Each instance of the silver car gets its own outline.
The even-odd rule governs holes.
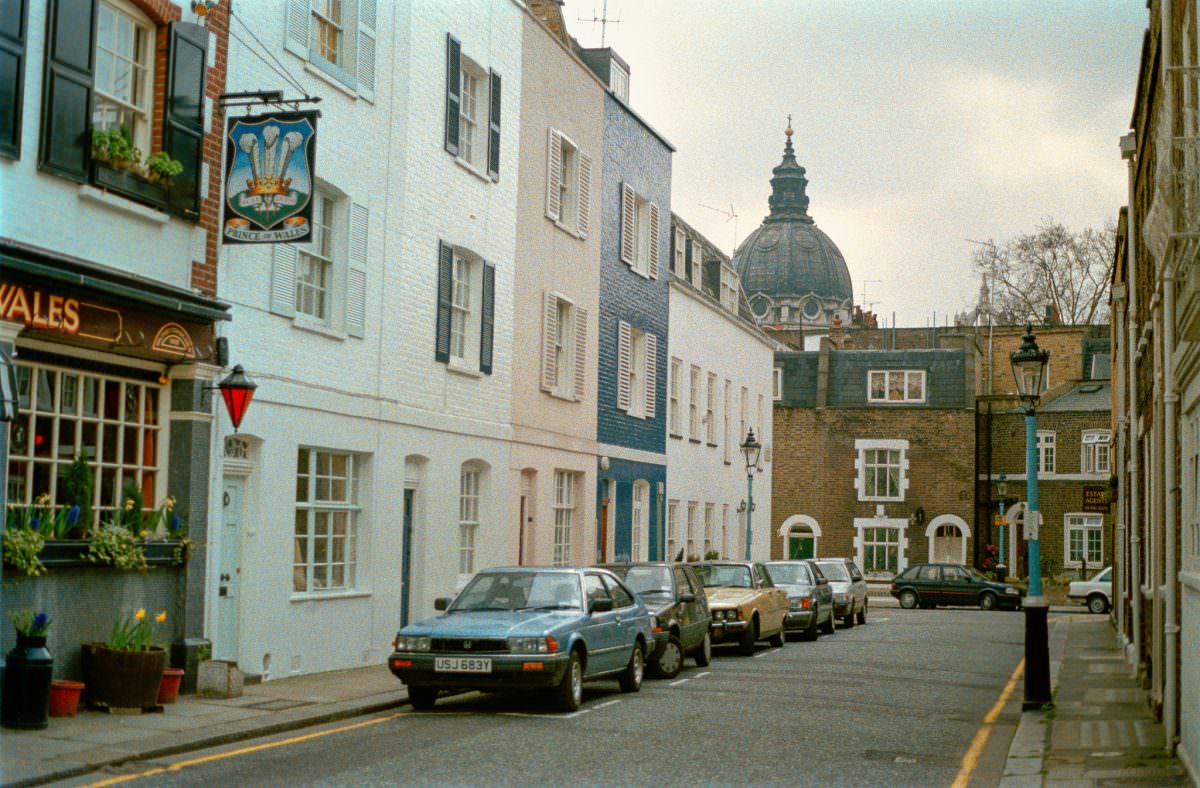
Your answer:
[[[1074,581],[1069,584],[1068,595],[1070,599],[1083,602],[1090,612],[1100,614],[1106,613],[1111,605],[1112,577],[1112,567],[1107,567],[1088,580]]]
[[[852,560],[847,558],[821,558],[814,561],[829,581],[833,595],[834,616],[841,619],[842,627],[851,628],[857,623],[865,625],[868,605],[868,586],[860,570]]]

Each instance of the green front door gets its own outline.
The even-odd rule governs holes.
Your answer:
[[[792,534],[789,538],[789,559],[794,560],[806,559],[814,557],[814,540],[812,536],[804,536]]]

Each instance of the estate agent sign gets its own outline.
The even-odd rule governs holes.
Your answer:
[[[222,243],[302,243],[310,240],[316,140],[316,122],[319,112],[278,112],[261,115],[230,118],[227,124],[225,175],[225,199],[222,223]]]
[[[1093,485],[1085,485],[1083,488],[1083,496],[1082,507],[1084,512],[1093,513],[1109,513],[1109,492],[1107,486]]]

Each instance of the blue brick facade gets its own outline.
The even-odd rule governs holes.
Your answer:
[[[601,265],[600,278],[597,442],[660,456],[658,463],[611,457],[609,470],[599,472],[597,491],[598,509],[611,480],[616,482],[616,498],[611,502],[612,554],[605,557],[629,560],[633,481],[641,479],[650,483],[650,537],[647,557],[657,558],[662,550],[664,506],[660,489],[665,489],[666,473],[665,441],[666,437],[667,399],[670,202],[672,147],[621,101],[605,93],[603,171],[601,190]],[[617,407],[619,322],[623,321],[657,338],[654,418],[633,418]],[[621,184],[627,183],[642,197],[658,206],[660,219],[657,243],[659,267],[657,279],[646,279],[621,261]],[[597,543],[603,545],[603,530],[597,522]]]

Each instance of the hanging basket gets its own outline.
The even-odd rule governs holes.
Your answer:
[[[86,700],[89,705],[101,708],[130,708],[137,709],[158,708],[158,695],[166,660],[166,653],[163,648],[153,647],[144,651],[127,651],[115,650],[100,642],[82,644],[82,658]]]

